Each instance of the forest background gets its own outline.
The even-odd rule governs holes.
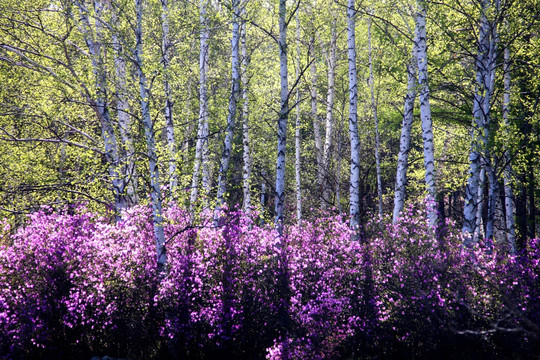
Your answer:
[[[186,229],[223,226],[224,209],[241,208],[245,214],[255,214],[258,224],[273,223],[280,239],[286,226],[316,220],[321,214],[343,216],[356,235],[367,234],[373,217],[389,218],[381,222],[397,223],[407,203],[426,209],[430,231],[451,227],[463,232],[462,244],[471,245],[490,238],[512,255],[525,251],[537,235],[538,217],[540,64],[539,2],[533,0],[371,1],[206,1],[18,1],[0,1],[0,216],[7,219],[2,241],[9,246],[10,234],[27,224],[27,215],[43,208],[72,212],[83,202],[88,210],[123,220],[130,208],[146,204],[152,208],[152,228],[159,269],[168,265],[165,209],[175,205],[186,210]]]

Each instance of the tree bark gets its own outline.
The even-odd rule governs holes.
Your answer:
[[[278,124],[278,136],[277,153],[276,176],[275,199],[275,225],[280,237],[283,231],[285,191],[285,165],[286,143],[287,124],[289,109],[288,100],[288,94],[287,37],[286,6],[286,0],[280,0],[279,7],[279,41],[280,73],[281,82],[280,101],[280,108]]]
[[[173,104],[170,83],[170,51],[172,46],[169,35],[169,17],[168,0],[161,0],[162,14],[161,12],[162,24],[162,56],[163,78],[165,97],[165,113],[166,127],[167,143],[169,154],[169,188],[170,193],[173,198],[178,185],[177,164],[177,154],[174,130],[173,111]]]
[[[126,198],[124,194],[125,188],[125,183],[118,171],[120,163],[116,136],[110,115],[107,99],[107,80],[102,51],[102,43],[103,37],[102,30],[103,26],[101,18],[104,4],[100,2],[94,2],[95,31],[90,22],[88,9],[86,5],[85,1],[76,1],[76,4],[79,9],[82,33],[90,54],[93,74],[95,78],[97,115],[100,122],[102,137],[104,141],[105,153],[106,160],[109,165],[109,174],[113,188],[114,200],[115,204],[114,209],[118,220],[121,213],[127,206]]]
[[[299,86],[296,86],[296,110],[295,133],[295,179],[296,201],[296,217],[299,222],[302,217],[302,204],[301,181],[300,144],[301,146],[300,131],[300,95]],[[300,77],[300,26],[298,12],[296,14],[296,78],[298,82]]]
[[[347,28],[349,83],[349,130],[351,147],[350,170],[350,186],[349,190],[350,216],[350,228],[357,229],[359,225],[360,199],[359,193],[360,161],[360,145],[358,133],[357,110],[358,95],[356,57],[355,29],[356,21],[356,15],[355,0],[348,0],[347,14],[348,22]]]
[[[310,50],[309,48],[311,62],[310,66],[311,80],[310,90],[311,110],[311,115],[313,123],[314,135],[314,140],[317,165],[317,181],[319,190],[318,194],[322,194],[323,184],[323,167],[320,125],[320,121],[317,108],[317,79],[318,81],[317,72],[317,64],[315,50],[315,38],[312,34],[310,42]],[[319,195],[321,204],[321,210],[324,206],[324,200],[321,195]]]
[[[414,119],[414,105],[416,96],[417,70],[417,47],[416,49],[417,39],[415,35],[413,43],[411,60],[407,67],[407,91],[404,102],[404,108],[400,142],[400,148],[398,156],[398,162],[396,176],[395,192],[393,216],[393,223],[395,224],[403,210],[406,193],[407,174],[408,166],[408,158],[410,147],[411,130]],[[415,34],[418,32],[415,28]]]
[[[476,222],[477,209],[480,201],[478,197],[479,178],[482,167],[490,166],[488,146],[491,104],[490,103],[493,90],[495,70],[496,24],[487,20],[487,14],[491,5],[489,0],[482,0],[481,14],[478,47],[478,53],[475,60],[476,72],[476,87],[473,102],[473,112],[474,122],[472,130],[471,148],[469,158],[469,175],[467,183],[465,198],[463,232],[470,235],[465,238],[465,244],[468,245],[478,237],[475,233],[477,231]]]
[[[156,243],[157,261],[158,271],[161,272],[165,267],[167,260],[163,225],[162,204],[162,199],[160,185],[160,178],[157,155],[155,149],[155,142],[154,125],[151,118],[149,102],[150,92],[147,86],[146,75],[144,71],[143,56],[142,25],[143,8],[142,7],[142,0],[135,0],[136,18],[136,25],[135,34],[136,38],[135,57],[135,61],[138,73],[140,94],[141,115],[147,146],[147,154],[149,163],[150,177],[150,191],[153,213],[153,224]]]
[[[240,79],[239,66],[240,68],[239,43],[239,24],[238,20],[239,12],[239,0],[233,0],[232,38],[231,43],[232,48],[231,63],[232,74],[231,75],[231,90],[229,102],[226,133],[223,145],[223,149],[220,164],[218,179],[217,201],[214,218],[216,226],[220,210],[223,206],[225,201],[224,198],[227,187],[227,173],[231,156],[235,122],[236,118]]]
[[[127,100],[126,85],[126,60],[122,43],[119,37],[118,30],[113,29],[112,34],[114,53],[115,74],[116,74],[115,88],[117,101],[117,115],[120,135],[123,143],[122,151],[122,155],[124,159],[122,167],[122,175],[125,180],[125,193],[128,206],[133,205],[138,203],[137,186],[138,188],[138,176],[135,161],[135,153],[131,129],[131,117],[129,113],[129,104]],[[111,17],[113,25],[118,22],[116,10],[114,4],[111,4]]]
[[[418,43],[417,48],[418,74],[420,108],[423,138],[424,148],[424,156],[425,178],[427,189],[427,193],[428,219],[431,227],[435,227],[437,224],[436,199],[437,195],[436,191],[435,172],[434,146],[433,139],[432,123],[429,94],[428,72],[427,68],[428,64],[427,52],[426,19],[426,8],[425,0],[418,0],[417,4],[418,6],[416,20],[417,32],[418,30],[417,39]]]
[[[249,108],[248,85],[248,77],[247,70],[249,66],[249,59],[247,51],[247,40],[246,31],[247,23],[243,20],[241,28],[241,33],[240,37],[241,43],[241,75],[242,87],[241,91],[242,101],[242,126],[243,148],[243,168],[242,172],[243,180],[243,208],[245,212],[249,214],[251,211],[251,193],[250,189],[251,185],[251,181],[252,161],[250,149],[249,122]],[[242,18],[245,18],[245,4],[242,10]]]
[[[200,0],[200,28],[201,26],[200,40],[199,77],[200,77],[199,106],[199,114],[197,138],[196,146],[190,198],[190,212],[193,216],[194,206],[198,197],[199,184],[201,169],[201,164],[203,168],[203,189],[208,186],[207,172],[205,171],[207,159],[208,125],[208,105],[207,82],[207,76],[209,56],[209,34],[207,8],[209,0]]]
[[[375,98],[374,85],[372,58],[371,29],[371,16],[368,19],[368,51],[369,73],[369,80],[371,99],[371,105],[375,127],[375,149],[376,171],[377,183],[378,205],[378,213],[381,218],[383,214],[382,189],[381,173],[380,154],[380,143],[379,126],[377,112],[377,107]]]
[[[322,165],[323,175],[323,197],[321,205],[322,209],[325,209],[327,205],[331,203],[330,196],[330,186],[329,182],[330,166],[330,151],[332,143],[332,138],[334,118],[333,116],[335,93],[335,72],[336,68],[337,30],[337,20],[334,13],[331,28],[331,37],[329,47],[326,53],[328,68],[328,85],[326,103],[325,139],[323,151]]]
[[[506,236],[508,244],[512,253],[516,253],[516,238],[514,216],[515,207],[514,202],[514,196],[512,186],[512,169],[511,158],[508,150],[505,150],[505,158],[506,166],[504,170],[505,215],[506,229]],[[504,77],[503,113],[503,119],[507,130],[509,125],[510,103],[511,82],[510,53],[509,46],[506,46],[504,50],[504,63],[503,67]]]

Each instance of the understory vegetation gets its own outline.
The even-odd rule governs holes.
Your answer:
[[[433,231],[423,211],[409,207],[395,226],[387,219],[376,218],[357,233],[351,230],[346,219],[322,215],[285,227],[281,239],[272,225],[262,225],[260,214],[228,210],[214,227],[212,214],[204,214],[195,222],[190,221],[189,212],[171,203],[164,210],[168,262],[164,269],[157,269],[151,209],[140,205],[127,210],[120,221],[93,213],[82,206],[67,208],[60,212],[45,208],[31,215],[23,227],[12,230],[6,221],[2,226],[0,255],[0,357],[7,359],[37,358],[42,359],[74,358],[81,359],[99,355],[136,359],[226,359],[340,359],[421,358],[528,358],[539,351],[540,321],[540,242],[536,239],[528,241],[525,251],[513,255],[501,245],[481,241],[471,247],[463,246],[463,236],[451,222]]]

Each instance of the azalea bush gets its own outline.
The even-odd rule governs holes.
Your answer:
[[[89,212],[83,207],[68,209],[60,213],[45,209],[30,216],[26,225],[15,231],[3,224],[3,240],[0,248],[0,355],[5,358],[79,358],[99,354],[136,359],[161,358],[224,358],[317,359],[392,357],[403,353],[422,357],[452,346],[487,356],[492,348],[499,354],[523,354],[538,346],[540,315],[540,241],[531,239],[526,253],[511,255],[496,244],[480,243],[471,248],[462,247],[463,239],[452,223],[445,224],[445,232],[438,232],[429,227],[424,214],[411,208],[396,225],[384,219],[375,219],[359,232],[352,232],[343,218],[327,216],[286,226],[280,238],[272,227],[256,224],[257,214],[246,215],[240,211],[225,211],[216,223],[212,214],[202,214],[198,221],[191,221],[187,211],[171,203],[165,210],[165,232],[168,263],[163,272],[157,272],[150,208],[136,207],[126,211],[119,222]]]

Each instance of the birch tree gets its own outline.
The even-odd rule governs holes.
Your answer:
[[[149,105],[150,92],[147,82],[143,59],[143,31],[142,27],[143,9],[143,0],[135,0],[136,21],[135,34],[136,41],[134,54],[139,83],[141,114],[141,118],[147,145],[147,155],[149,164],[150,186],[150,191],[153,214],[152,218],[156,243],[157,265],[160,272],[164,269],[167,260],[163,225],[162,204],[162,197],[160,185],[160,177],[158,165],[158,160],[155,147],[155,139],[154,124],[150,115],[150,103]]]
[[[174,130],[173,113],[173,104],[170,83],[170,52],[172,45],[169,34],[169,13],[168,0],[161,0],[161,6],[162,10],[161,14],[162,26],[162,56],[163,78],[165,97],[165,109],[166,131],[167,142],[169,154],[169,185],[171,194],[174,196],[178,184],[177,165],[177,155]]]
[[[209,32],[207,8],[209,0],[200,0],[200,12],[199,16],[200,24],[199,82],[199,114],[196,146],[190,198],[190,213],[193,213],[193,207],[198,198],[199,182],[201,175],[201,164],[203,166],[203,189],[208,187],[207,171],[204,171],[206,166],[208,147],[208,105],[207,78],[209,55]]]
[[[487,139],[489,135],[490,102],[493,91],[494,79],[495,41],[491,41],[493,34],[493,25],[488,19],[488,13],[492,5],[490,0],[482,0],[481,4],[481,8],[478,45],[478,52],[475,59],[476,76],[475,91],[473,101],[473,112],[474,122],[471,132],[471,149],[469,155],[469,164],[468,177],[465,196],[463,232],[471,235],[466,240],[466,245],[475,239],[475,234],[478,230],[477,225],[477,211],[479,204],[479,195],[480,175],[483,163],[486,159]]]
[[[407,64],[407,92],[405,96],[404,103],[403,119],[402,123],[396,177],[393,216],[393,223],[396,223],[400,215],[403,210],[406,193],[407,174],[411,135],[411,130],[414,119],[414,105],[416,96],[417,72],[418,65],[417,56],[417,39],[415,35],[413,40],[411,61]],[[415,34],[418,33],[415,27]]]
[[[312,29],[313,33],[310,39],[309,55],[311,63],[310,66],[310,81],[311,79],[310,90],[311,118],[312,118],[314,133],[314,142],[316,155],[317,171],[317,181],[319,189],[322,190],[324,184],[323,177],[323,173],[322,147],[320,125],[320,121],[317,108],[318,97],[317,86],[318,77],[317,74],[317,66],[315,50],[315,40],[314,29]],[[324,199],[320,195],[321,208],[324,208]],[[313,21],[311,21],[311,25],[313,28]]]
[[[322,160],[323,180],[323,190],[322,209],[326,208],[326,205],[331,203],[330,196],[329,174],[330,172],[330,153],[332,142],[332,137],[334,121],[333,110],[334,112],[335,88],[335,79],[336,63],[337,59],[336,55],[337,45],[337,16],[332,9],[332,17],[330,41],[326,50],[324,51],[328,67],[328,86],[326,100],[325,138]]]
[[[138,203],[137,187],[138,187],[138,176],[135,161],[135,154],[133,138],[131,129],[132,121],[132,116],[130,115],[126,81],[127,76],[126,67],[127,56],[124,52],[123,40],[119,34],[118,23],[119,22],[116,5],[111,4],[112,42],[114,53],[115,76],[116,106],[119,131],[123,146],[121,147],[123,159],[123,175],[126,180],[125,194],[127,198],[128,205],[132,205]]]
[[[233,0],[232,17],[232,34],[231,45],[232,49],[231,62],[231,91],[229,101],[227,123],[226,131],[220,165],[218,179],[217,201],[215,219],[224,203],[224,198],[227,187],[227,172],[229,165],[232,149],[232,145],[237,109],[237,103],[239,90],[240,80],[239,65],[240,67],[239,46],[239,23],[238,19],[239,13],[239,0]]]
[[[504,172],[505,216],[507,241],[513,254],[516,250],[515,230],[514,213],[514,196],[512,186],[512,169],[510,155],[508,150],[504,152],[506,165]],[[504,49],[504,62],[503,66],[504,80],[503,109],[503,119],[507,129],[509,124],[510,104],[511,80],[510,53],[509,45],[507,45]]]
[[[94,2],[94,11],[95,27],[92,27],[90,20],[90,14],[85,1],[75,1],[75,3],[79,10],[80,18],[80,28],[87,46],[91,60],[93,74],[95,79],[96,97],[95,101],[97,114],[101,127],[102,137],[104,141],[105,153],[105,157],[109,166],[109,174],[112,183],[115,202],[115,212],[119,215],[121,211],[127,207],[127,202],[124,195],[125,183],[118,171],[120,163],[117,141],[107,101],[108,93],[107,79],[102,45],[103,39],[103,21],[101,18],[103,14],[104,6],[103,2]]]
[[[286,0],[280,0],[279,5],[279,39],[278,43],[280,63],[280,82],[281,86],[280,95],[280,107],[278,123],[278,135],[277,152],[276,175],[275,198],[275,225],[279,234],[282,235],[283,229],[284,213],[285,191],[285,163],[286,145],[287,125],[289,109],[288,75],[287,52],[287,30],[286,7]]]
[[[429,95],[428,72],[427,68],[428,64],[427,51],[426,22],[426,4],[425,0],[418,0],[417,5],[416,23],[417,29],[417,51],[418,73],[419,95],[421,121],[422,125],[422,133],[424,148],[424,156],[425,178],[427,189],[428,216],[431,227],[435,227],[437,223],[437,216],[435,203],[436,195],[434,147],[431,112]]]
[[[298,221],[302,219],[302,204],[301,181],[301,169],[300,148],[301,144],[300,133],[300,91],[299,86],[296,86],[296,110],[295,133],[295,179],[296,201],[296,217]],[[300,25],[298,11],[296,15],[296,79],[300,79]]]
[[[351,148],[350,175],[350,201],[350,225],[352,229],[356,229],[359,225],[359,211],[360,201],[359,197],[360,155],[360,144],[358,135],[357,112],[358,91],[357,80],[355,31],[356,23],[356,15],[355,0],[348,0],[347,13],[348,22],[347,27],[348,58],[349,82],[349,129]]]
[[[377,106],[375,98],[374,84],[373,67],[372,53],[371,30],[371,15],[368,19],[368,49],[369,81],[371,100],[371,105],[372,111],[375,127],[375,149],[376,171],[377,184],[378,204],[378,213],[381,218],[383,214],[382,189],[381,172],[380,149],[379,123],[377,113]]]
[[[242,22],[240,35],[241,57],[241,80],[242,84],[241,88],[242,106],[242,131],[243,153],[243,168],[242,172],[243,184],[243,208],[246,213],[250,213],[251,209],[251,182],[252,160],[250,151],[249,118],[249,104],[248,81],[248,75],[249,59],[247,49],[247,24],[243,19]],[[245,19],[246,12],[244,3],[242,10],[242,18]]]

